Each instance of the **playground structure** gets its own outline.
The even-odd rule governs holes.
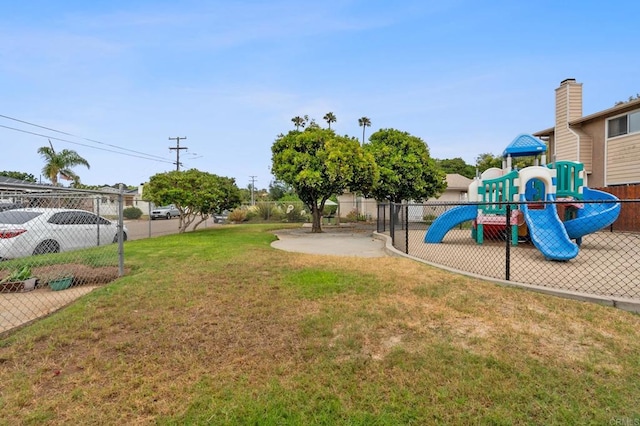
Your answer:
[[[508,223],[511,229],[511,243],[516,246],[521,238],[530,240],[548,260],[566,261],[577,257],[583,237],[610,225],[617,219],[620,212],[620,205],[614,195],[591,189],[584,185],[584,165],[578,162],[562,161],[546,164],[546,144],[531,135],[524,134],[516,137],[503,153],[503,167],[487,169],[469,185],[468,194],[469,203],[449,210],[439,216],[428,229],[424,239],[424,243],[441,243],[448,231],[467,221],[474,221],[472,236],[478,244],[483,244],[484,239],[497,235],[507,235],[506,228]],[[533,156],[535,165],[518,170],[512,170],[512,157]],[[507,211],[511,212],[507,221]],[[555,201],[564,201],[561,205]]]

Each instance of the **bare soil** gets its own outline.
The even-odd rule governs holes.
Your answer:
[[[0,333],[28,323],[43,316],[49,315],[72,302],[81,296],[90,292],[102,284],[106,284],[118,278],[118,267],[113,266],[103,267],[92,267],[81,264],[60,264],[33,268],[32,272],[39,280],[35,290],[26,292],[9,292],[0,294]],[[73,274],[73,282],[69,289],[58,291],[51,290],[47,285],[50,280]]]

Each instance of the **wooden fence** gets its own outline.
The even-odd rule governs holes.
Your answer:
[[[640,184],[635,185],[619,186],[615,186],[603,188],[596,188],[596,189],[613,194],[621,200],[635,200],[622,203],[620,216],[612,226],[612,230],[617,231],[621,231],[640,232]]]

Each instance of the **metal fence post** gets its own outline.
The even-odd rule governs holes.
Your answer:
[[[409,205],[407,204],[405,208],[405,216],[404,221],[406,221],[405,230],[405,253],[409,255]]]
[[[124,189],[123,184],[119,184],[118,203],[118,254],[119,272],[119,276],[124,276],[124,258],[123,235],[124,224],[123,221],[123,213],[124,193]]]
[[[97,216],[100,216],[100,206],[101,198],[97,196],[95,197],[96,203],[96,212]],[[100,221],[97,221],[97,246],[100,246]]]
[[[392,245],[396,246],[395,245],[395,207],[396,207],[394,203],[389,203],[390,209],[390,234],[392,241]]]
[[[382,207],[383,213],[383,224],[382,222],[383,227],[382,232],[386,232],[386,214],[387,208],[386,204],[383,204],[383,209]]]
[[[511,227],[511,205],[507,203],[506,210],[506,222],[505,237],[506,243],[505,266],[505,280],[510,281],[510,252],[512,232]]]

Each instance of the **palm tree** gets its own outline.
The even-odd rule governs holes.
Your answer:
[[[359,117],[358,122],[360,127],[363,127],[363,132],[362,143],[364,146],[365,140],[365,131],[366,127],[370,127],[371,125],[371,121],[368,117],[364,116],[360,118]]]
[[[298,116],[296,116],[291,119],[291,120],[294,124],[296,127],[296,131],[299,131],[299,127],[303,127],[304,128],[306,124],[306,122],[305,118]]]
[[[331,123],[336,122],[337,120],[337,119],[333,112],[328,112],[323,118],[328,124],[328,128],[331,129]]]
[[[75,182],[79,182],[79,176],[72,171],[71,168],[78,165],[83,165],[90,169],[89,163],[75,151],[65,149],[56,154],[50,139],[49,141],[50,147],[41,147],[37,151],[45,161],[45,165],[41,171],[51,182],[54,186],[58,186],[58,176],[64,179],[71,180]]]

